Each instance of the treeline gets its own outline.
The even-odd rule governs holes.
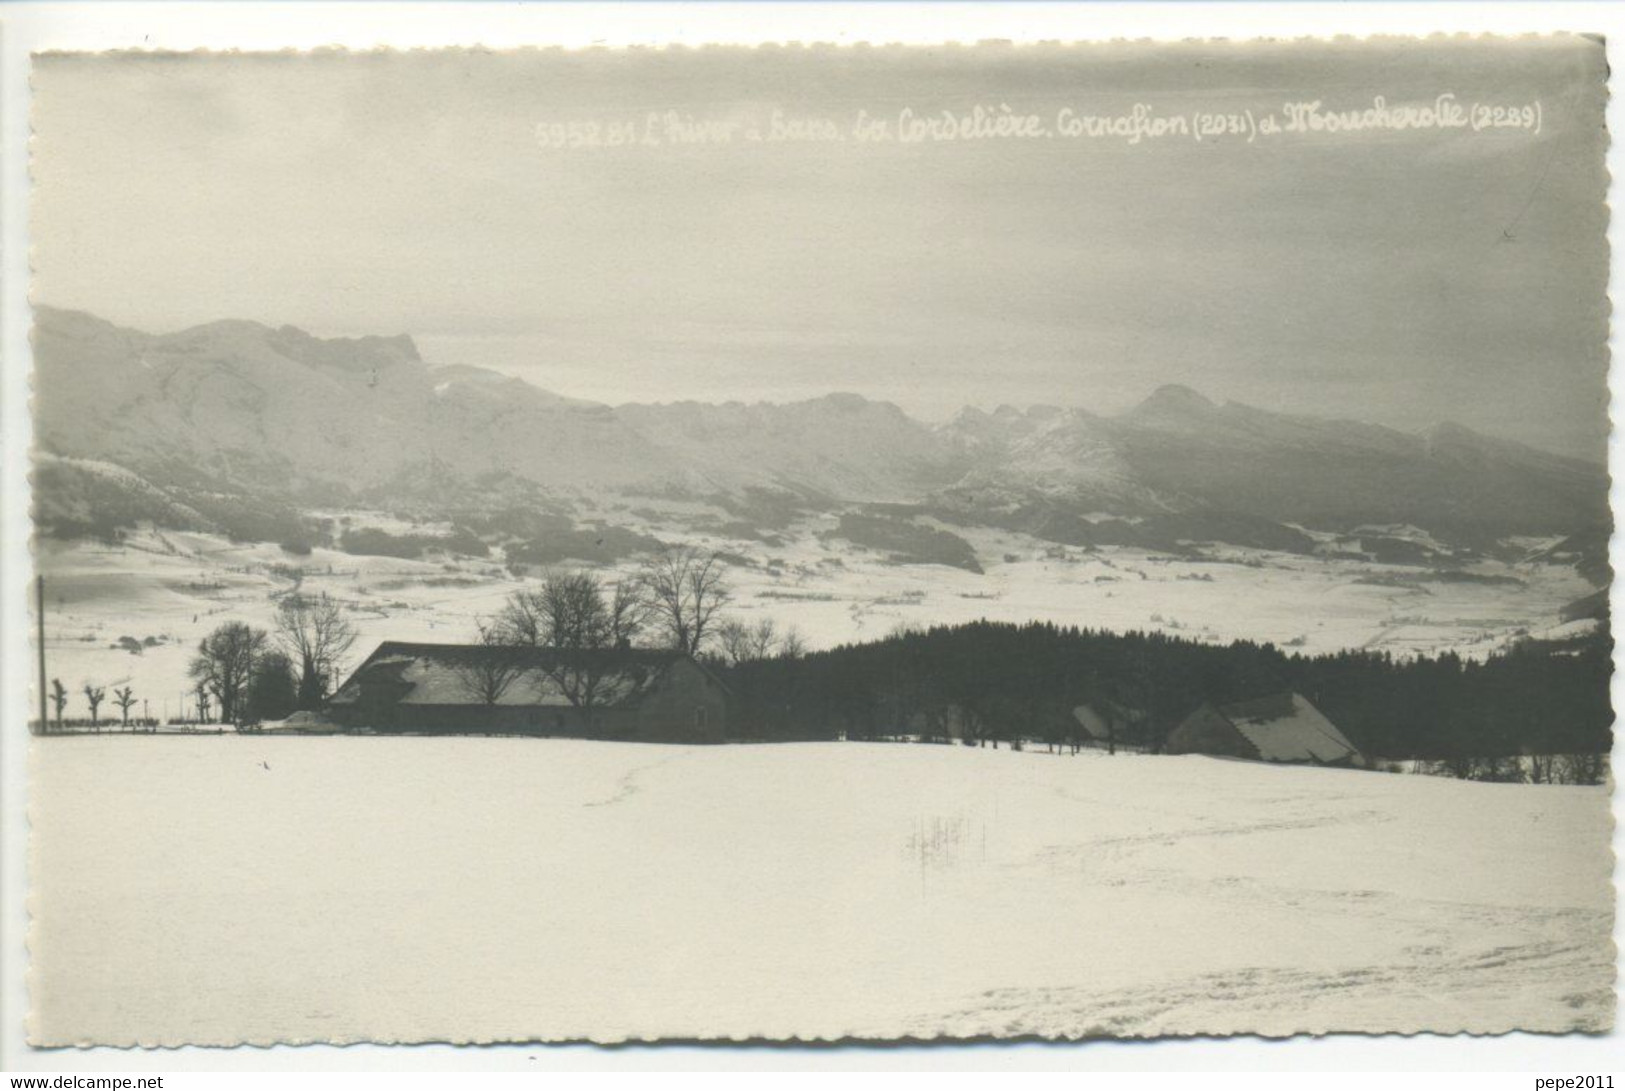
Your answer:
[[[221,722],[245,725],[283,718],[296,710],[318,710],[342,675],[347,658],[359,635],[339,605],[325,595],[307,596],[295,592],[280,599],[272,633],[237,621],[223,623],[202,639],[188,666],[199,721],[209,721],[212,712]]]
[[[434,551],[477,557],[487,556],[490,551],[488,544],[466,527],[453,525],[449,534],[393,534],[377,528],[358,528],[344,531],[338,546],[349,555],[380,556],[407,559],[418,559]]]
[[[897,634],[884,640],[791,657],[750,660],[720,667],[738,699],[739,721],[761,738],[963,737],[1063,744],[1085,741],[1072,711],[1077,705],[1107,702],[1131,713],[1135,721],[1121,742],[1158,752],[1175,726],[1203,701],[1230,702],[1286,690],[1299,691],[1323,710],[1365,754],[1393,759],[1441,759],[1543,753],[1607,753],[1611,746],[1611,641],[1606,635],[1559,646],[1526,642],[1478,663],[1451,653],[1429,658],[1399,659],[1383,651],[1350,651],[1318,656],[1291,654],[1271,644],[1240,641],[1219,647],[1154,632],[1111,633],[1043,623],[1020,625],[979,622]]]

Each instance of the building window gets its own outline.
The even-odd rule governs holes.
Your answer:
[[[694,725],[697,730],[705,730],[708,726],[708,709],[703,706],[700,706],[695,708],[694,717]]]

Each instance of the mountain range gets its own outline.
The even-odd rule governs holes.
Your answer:
[[[573,498],[642,495],[741,503],[750,498],[815,507],[899,504],[949,521],[1017,527],[1059,541],[1105,541],[1147,525],[1224,540],[1285,542],[1302,527],[1346,532],[1365,525],[1407,524],[1458,542],[1575,533],[1608,521],[1605,468],[1444,423],[1417,434],[1350,420],[1278,413],[1235,403],[1218,404],[1185,387],[1165,386],[1129,412],[1107,417],[1072,407],[966,409],[943,426],[916,421],[894,405],[844,393],[788,404],[698,403],[607,405],[567,398],[490,370],[426,363],[409,337],[318,338],[292,327],[228,320],[160,336],[122,328],[83,312],[38,307],[34,340],[37,485],[44,524],[124,502],[148,513],[165,504],[206,521],[208,499],[238,495],[269,506],[362,503],[423,508],[569,503]]]

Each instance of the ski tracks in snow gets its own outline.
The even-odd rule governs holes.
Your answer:
[[[1270,1036],[1335,1032],[1604,1032],[1614,1024],[1612,912],[1583,907],[1500,904],[1409,896],[1389,890],[1340,887],[1327,875],[1319,887],[1256,874],[1217,874],[1189,869],[1189,854],[1164,855],[1193,841],[1218,847],[1237,838],[1321,830],[1346,824],[1363,829],[1393,821],[1393,814],[1348,797],[1317,800],[1313,810],[1292,799],[1253,800],[1264,809],[1223,822],[1193,813],[1146,833],[1113,833],[1036,847],[1014,868],[1075,872],[1104,889],[1138,887],[1147,900],[1175,904],[1204,904],[1239,928],[1286,913],[1307,934],[1324,937],[1324,966],[1257,965],[1124,986],[1075,984],[998,987],[969,998],[961,1009],[923,1015],[917,1026],[956,1037],[1011,1036],[1086,1038],[1253,1033]]]
[[[921,1018],[917,1026],[956,1037],[996,1036],[1086,1038],[1226,1034],[1281,1036],[1306,1033],[1500,1033],[1517,1029],[1540,1032],[1604,1032],[1613,1025],[1614,1003],[1610,913],[1580,910],[1530,911],[1527,923],[1547,937],[1527,943],[1474,949],[1429,945],[1405,948],[1401,958],[1372,965],[1330,969],[1256,967],[1204,974],[1175,981],[1111,989],[1071,986],[992,989],[975,996],[962,1009]]]
[[[582,806],[592,808],[608,806],[624,802],[641,791],[640,779],[642,775],[679,759],[691,756],[691,752],[686,751],[666,756],[659,760],[634,767],[618,777],[614,792],[603,798],[584,802]]]

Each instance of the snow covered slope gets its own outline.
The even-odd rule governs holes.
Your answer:
[[[425,363],[409,336],[320,339],[295,328],[228,320],[160,336],[122,329],[86,313],[36,308],[37,426],[41,450],[69,458],[118,464],[156,486],[241,490],[310,506],[363,496],[386,503],[470,505],[476,487],[510,486],[502,499],[605,497],[606,493],[737,497],[757,488],[826,501],[900,501],[943,506],[957,521],[1035,530],[1059,542],[1125,542],[1121,527],[1109,541],[1076,523],[1088,513],[1185,516],[1177,537],[1255,545],[1288,524],[1341,531],[1359,524],[1405,524],[1481,546],[1508,535],[1569,535],[1607,519],[1604,469],[1443,424],[1420,436],[1352,421],[1276,413],[1234,403],[1216,404],[1183,387],[1164,387],[1130,412],[1106,418],[1075,408],[969,410],[937,429],[910,418],[894,405],[844,393],[784,404],[605,405],[573,400],[492,371]]]
[[[618,419],[690,467],[702,492],[728,492],[744,487],[769,488],[834,500],[915,500],[925,488],[950,481],[956,469],[952,452],[932,430],[907,416],[895,405],[850,394],[835,394],[786,404],[729,402],[718,406],[695,402],[620,405],[615,411]]]
[[[978,466],[948,496],[985,506],[1011,506],[1071,498],[1083,508],[1126,513],[1218,510],[1326,529],[1347,529],[1361,523],[1406,523],[1470,541],[1606,521],[1606,475],[1601,466],[1544,453],[1518,443],[1481,436],[1460,425],[1442,424],[1417,435],[1356,421],[1273,412],[1233,402],[1218,405],[1186,387],[1166,386],[1123,415],[1108,418],[1052,407],[963,414],[943,430],[976,453]]]
[[[683,490],[709,494],[762,486],[843,499],[904,499],[950,479],[950,444],[891,405],[842,394],[785,405],[610,406],[566,398],[511,377],[467,366],[434,367],[422,361],[411,338],[321,339],[289,326],[277,329],[251,322],[221,322],[162,336],[122,329],[85,313],[38,308],[35,346],[40,378],[37,411],[41,447],[54,454],[119,463],[157,481],[207,481],[295,496],[368,489],[392,497],[417,494],[430,477],[473,479],[507,475],[551,490]]]
[[[276,329],[250,322],[221,322],[162,336],[121,329],[87,314],[39,308],[35,344],[39,375],[36,417],[41,447],[55,453],[120,463],[156,481],[203,480],[297,496],[318,489],[365,490],[448,472],[470,478],[493,473],[509,473],[545,486],[600,487],[661,479],[670,459],[617,421],[609,407],[566,399],[517,380],[472,368],[435,369],[422,362],[410,338],[319,339],[291,327]]]
[[[227,737],[89,737],[34,740],[33,1040],[39,1044],[317,1041],[479,1039],[699,1037],[1126,1036],[1343,1031],[1601,1031],[1614,1019],[1608,795],[1604,789],[1505,786],[1385,774],[1260,766],[1195,757],[1064,756],[947,747],[827,744],[682,748],[553,740]]]

